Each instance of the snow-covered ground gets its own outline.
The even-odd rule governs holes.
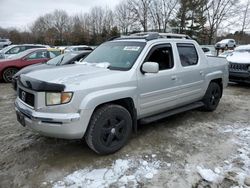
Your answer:
[[[72,188],[77,187],[157,187],[212,188],[218,187],[227,188],[245,188],[250,187],[250,94],[250,87],[232,85],[226,89],[217,110],[211,113],[195,110],[171,117],[161,121],[139,127],[138,134],[133,136],[128,144],[120,151],[108,156],[99,156],[94,153],[80,140],[74,141],[46,138],[28,131],[17,123],[13,106],[14,95],[10,85],[6,84],[0,85],[0,119],[0,187],[50,187],[61,188],[68,187]]]
[[[105,187],[109,187],[113,185],[116,187],[138,187],[138,185],[145,185],[149,182],[158,180],[153,180],[156,175],[163,175],[167,169],[171,167],[171,164],[164,161],[158,160],[156,153],[149,156],[144,156],[144,159],[140,158],[132,158],[128,156],[123,159],[116,160],[110,167],[93,169],[89,168],[78,170],[68,175],[61,180],[55,182],[51,182],[54,188],[63,188],[67,187],[71,188],[78,187],[88,188]],[[206,167],[206,164],[198,163],[200,164],[186,164],[183,173],[187,175],[200,175],[200,182],[197,184],[204,185],[208,185],[216,187],[222,185],[226,185],[230,187],[242,187],[246,186],[245,179],[250,177],[250,123],[245,123],[237,122],[229,127],[229,125],[217,130],[223,134],[235,135],[231,142],[232,145],[237,145],[238,148],[236,152],[228,156],[228,158],[221,163],[215,164],[213,168]],[[43,184],[47,184],[45,181]]]

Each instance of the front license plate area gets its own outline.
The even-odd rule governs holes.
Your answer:
[[[18,122],[24,127],[25,127],[25,119],[24,115],[19,112],[16,112]]]

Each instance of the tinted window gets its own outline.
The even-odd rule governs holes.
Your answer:
[[[159,70],[163,70],[172,68],[174,65],[172,55],[172,50],[170,46],[161,46],[163,45],[155,47],[154,47],[149,54],[149,55],[146,59],[146,61],[151,62],[157,62],[159,65]]]
[[[198,62],[198,56],[195,46],[192,44],[177,44],[178,51],[182,66],[189,66],[196,65]]]
[[[21,52],[21,47],[17,46],[18,47],[14,47],[10,49],[10,50],[5,53],[7,54],[16,54],[20,52]]]
[[[26,58],[28,59],[38,59],[47,58],[47,51],[37,51],[39,52],[35,52],[31,54]]]

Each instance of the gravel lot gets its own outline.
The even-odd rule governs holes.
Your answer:
[[[225,91],[218,109],[214,113],[203,112],[196,110],[183,113],[149,125],[140,126],[137,135],[133,135],[127,146],[115,154],[107,156],[99,156],[92,152],[82,140],[72,141],[42,137],[35,133],[29,131],[19,125],[16,120],[13,103],[16,95],[9,84],[0,83],[0,163],[0,187],[116,187],[212,187],[230,187],[239,186],[246,187],[250,180],[250,87],[231,84]]]

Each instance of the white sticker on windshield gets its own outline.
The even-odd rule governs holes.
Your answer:
[[[123,50],[130,51],[137,51],[141,48],[138,46],[125,46]]]

